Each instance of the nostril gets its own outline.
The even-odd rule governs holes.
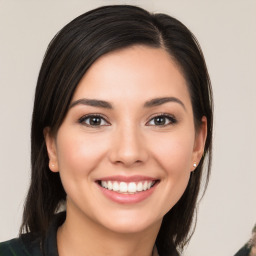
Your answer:
[[[131,159],[125,158],[127,159],[118,160],[114,162],[113,163],[117,165],[132,166],[141,164],[144,162],[141,160],[136,160],[129,158]]]

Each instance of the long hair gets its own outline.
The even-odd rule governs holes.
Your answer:
[[[138,7],[126,5],[116,5],[97,8],[78,17],[65,26],[51,41],[44,57],[37,83],[32,120],[31,137],[31,163],[32,167],[31,182],[26,200],[23,217],[23,221],[20,232],[31,232],[43,236],[48,228],[53,217],[66,197],[59,174],[50,171],[48,165],[49,160],[42,129],[49,126],[53,132],[57,132],[68,110],[72,96],[80,80],[92,64],[101,56],[109,52],[138,44],[166,50],[179,66],[186,80],[192,103],[195,127],[199,127],[203,116],[207,117],[207,136],[204,153],[200,163],[191,177],[183,195],[176,205],[165,215],[156,241],[159,252],[167,255],[175,247],[183,247],[189,239],[203,172],[206,182],[203,183],[205,188],[209,180],[211,161],[212,129],[212,96],[210,80],[202,51],[194,35],[179,20],[164,14],[152,14]]]

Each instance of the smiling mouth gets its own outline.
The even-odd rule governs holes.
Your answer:
[[[98,183],[101,187],[107,189],[107,190],[116,192],[120,194],[134,194],[149,190],[150,189],[158,182],[160,181],[158,180],[154,180],[146,181],[148,180],[136,182],[109,181],[105,180],[99,180]]]

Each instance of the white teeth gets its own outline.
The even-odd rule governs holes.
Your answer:
[[[102,181],[101,183],[102,187],[107,188],[108,188],[107,182],[106,181]]]
[[[128,188],[127,183],[123,182],[120,182],[120,186],[119,189],[121,193],[126,193],[127,191],[127,186]]]
[[[143,187],[142,182],[139,182],[137,185],[137,191],[139,191],[139,192],[143,190]]]
[[[109,189],[107,190],[112,190],[119,193],[128,193],[132,194],[138,192],[145,191],[151,188],[154,183],[153,181],[149,181],[139,182],[138,183],[134,182],[128,182],[108,181],[101,181],[100,185],[104,188]]]
[[[137,189],[136,187],[136,183],[134,182],[132,182],[128,184],[128,192],[131,193],[135,193]]]
[[[111,181],[108,181],[107,184],[107,188],[110,190],[114,189],[113,188],[113,186]]]
[[[148,184],[146,181],[143,185],[143,189],[144,191],[147,190]]]
[[[118,182],[115,181],[113,184],[113,191],[119,191],[119,186]]]

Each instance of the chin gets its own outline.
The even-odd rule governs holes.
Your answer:
[[[117,214],[119,213],[115,213],[114,216],[107,215],[111,218],[101,218],[101,225],[115,233],[126,234],[139,233],[149,229],[155,229],[155,228],[159,229],[162,221],[162,218],[153,218],[153,216],[145,216],[145,214],[139,213],[138,214],[132,213],[125,214],[123,213]]]

